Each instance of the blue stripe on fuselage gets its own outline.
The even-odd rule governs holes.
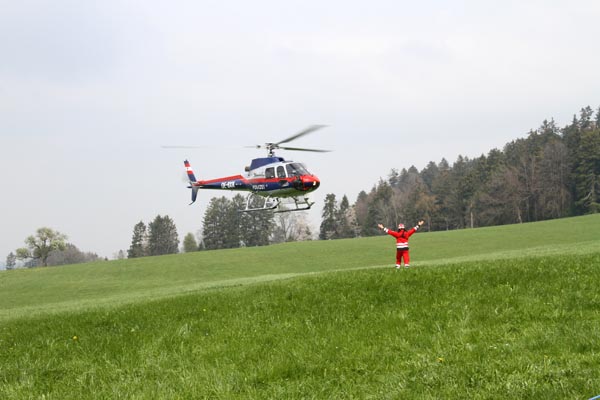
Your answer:
[[[267,196],[274,195],[278,197],[283,197],[296,196],[300,193],[305,193],[315,190],[312,188],[306,188],[302,189],[294,187],[293,181],[285,179],[267,179],[263,178],[246,180],[247,179],[239,179],[223,180],[200,181],[197,186],[202,189],[235,190],[243,190],[250,191],[263,196]]]

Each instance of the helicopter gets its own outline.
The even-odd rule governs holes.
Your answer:
[[[249,192],[246,198],[245,207],[239,212],[248,212],[269,210],[275,212],[284,212],[308,210],[314,203],[308,198],[308,194],[318,189],[321,183],[318,177],[309,172],[302,163],[284,159],[275,155],[275,150],[305,151],[312,152],[327,152],[331,150],[312,149],[282,146],[281,145],[292,141],[322,128],[327,125],[312,125],[295,134],[279,142],[247,147],[267,150],[267,157],[255,158],[245,169],[245,175],[236,175],[206,180],[198,180],[195,175],[190,163],[186,158],[184,164],[191,191],[191,206],[196,200],[199,189],[211,189]],[[184,147],[182,146],[167,146],[171,147]],[[263,201],[254,201],[258,198]]]

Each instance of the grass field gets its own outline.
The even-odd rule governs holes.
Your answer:
[[[9,399],[373,399],[541,399],[588,399],[600,393],[600,215],[544,222],[451,232],[419,233],[411,238],[412,270],[394,271],[394,239],[388,236],[361,239],[292,243],[274,246],[199,253],[0,273],[0,399]]]

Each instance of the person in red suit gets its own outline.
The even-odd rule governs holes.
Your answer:
[[[397,269],[401,268],[402,261],[403,259],[405,268],[411,267],[410,266],[409,245],[408,244],[409,238],[423,225],[424,221],[420,220],[414,227],[407,231],[405,228],[404,224],[400,223],[398,226],[398,231],[394,231],[389,229],[385,227],[381,224],[378,224],[378,228],[382,230],[386,233],[396,238],[396,267]]]

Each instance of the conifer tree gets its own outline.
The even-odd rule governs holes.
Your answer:
[[[231,212],[237,217],[238,221],[239,240],[246,246],[261,246],[268,245],[275,226],[274,219],[274,214],[270,211],[265,210],[263,211],[241,212],[245,207],[246,200],[240,195],[235,195],[234,200],[235,205]],[[264,199],[253,195],[249,204],[250,208],[258,208],[263,205]]]
[[[351,238],[355,236],[354,221],[353,222],[352,210],[350,206],[349,201],[346,195],[344,195],[341,200],[339,206],[337,219],[338,223],[338,238]]]
[[[230,209],[229,200],[223,196],[221,197],[215,197],[211,199],[205,213],[203,223],[203,242],[206,250],[220,249],[227,248],[231,240],[226,237],[230,234],[230,228],[227,214]]]
[[[142,220],[134,226],[132,240],[130,247],[128,250],[128,258],[133,258],[142,257],[147,255],[146,251],[147,243],[147,229],[145,224]]]
[[[7,270],[11,270],[15,268],[16,264],[17,257],[16,256],[13,252],[11,252],[7,255],[6,262],[6,268]]]
[[[587,214],[600,212],[600,129],[594,129],[596,130],[583,132],[581,136],[581,147],[575,172],[575,187],[577,199],[575,204],[580,213]]]
[[[168,216],[163,216],[157,215],[153,221],[148,226],[148,255],[155,256],[155,255],[174,254],[178,253],[179,240],[176,227],[172,219]]]
[[[356,223],[356,234],[359,235],[366,229],[367,221],[366,223],[368,213],[369,201],[369,196],[363,189],[358,195],[356,201],[354,205],[354,216]]]
[[[319,239],[324,240],[333,239],[337,238],[338,232],[338,208],[335,194],[330,194],[326,195],[324,207],[322,213],[322,221],[320,226],[320,230]]]
[[[192,233],[187,233],[183,241],[183,252],[187,253],[191,252],[198,251],[199,247],[197,242],[196,239]]]
[[[403,211],[398,207],[399,203],[398,201],[393,201],[394,191],[387,181],[380,180],[380,181],[373,194],[368,213],[368,225],[366,234],[370,236],[380,234],[376,224],[381,223],[386,226],[392,226],[398,223],[402,216],[399,214]],[[407,176],[405,169],[401,174],[401,181],[403,181]]]

